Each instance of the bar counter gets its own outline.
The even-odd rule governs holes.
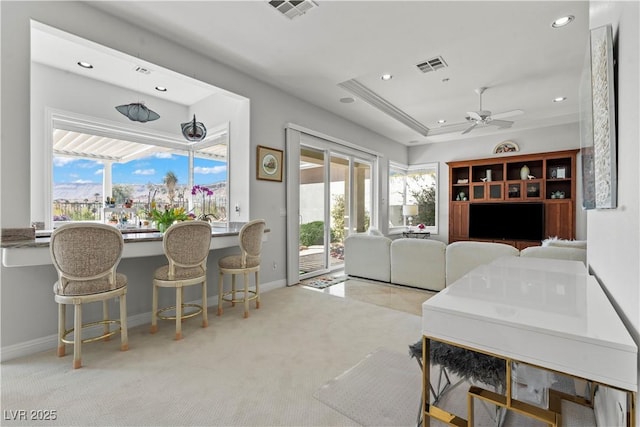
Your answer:
[[[2,242],[2,262],[5,267],[19,267],[52,264],[49,249],[51,231],[37,231],[35,239],[27,240]],[[163,255],[162,234],[152,229],[122,229],[125,244],[122,258],[131,258]],[[238,234],[244,222],[234,222],[221,226],[212,226],[211,250],[238,246]],[[266,234],[270,230],[265,230],[265,240]]]

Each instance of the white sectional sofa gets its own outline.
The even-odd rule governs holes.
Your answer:
[[[345,273],[350,276],[363,278],[435,291],[441,290],[477,266],[488,263],[498,258],[508,256],[525,256],[583,261],[586,265],[586,250],[583,246],[574,244],[564,246],[560,244],[548,246],[539,246],[527,248],[521,251],[507,244],[487,242],[465,241],[455,242],[448,245],[437,240],[404,238],[392,240],[384,236],[362,233],[349,236],[345,240]]]

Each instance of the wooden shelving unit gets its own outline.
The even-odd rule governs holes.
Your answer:
[[[578,149],[554,152],[449,162],[449,241],[470,240],[469,235],[469,204],[486,202],[499,203],[530,202],[543,202],[545,217],[545,235],[569,239],[575,238],[576,172],[576,156]],[[530,246],[539,245],[540,241],[515,241],[502,239],[497,241],[510,244],[520,249]],[[530,171],[523,180],[522,171],[524,166]]]

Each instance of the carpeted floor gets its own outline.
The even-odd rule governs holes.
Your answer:
[[[56,411],[56,421],[37,421],[30,419],[19,421],[3,420],[2,425],[119,426],[353,426],[356,422],[312,396],[325,383],[356,364],[368,354],[380,348],[408,355],[408,345],[420,336],[420,317],[347,298],[342,298],[298,286],[263,292],[261,309],[252,308],[249,319],[242,319],[242,306],[226,308],[223,317],[216,317],[211,308],[210,327],[202,329],[197,318],[186,320],[183,325],[184,340],[173,341],[174,328],[171,322],[162,322],[158,333],[150,336],[147,325],[129,330],[130,351],[119,352],[119,340],[83,345],[83,369],[71,370],[71,357],[57,358],[54,350],[2,363],[2,410],[10,411],[37,409]]]
[[[325,384],[315,393],[314,397],[364,426],[408,426],[415,422],[420,402],[422,377],[415,361],[408,358],[406,354],[384,349],[379,349],[366,356],[356,365]]]

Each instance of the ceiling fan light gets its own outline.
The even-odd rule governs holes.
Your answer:
[[[558,98],[554,98],[553,101],[554,102],[556,103],[565,101],[568,98],[564,97],[556,97]]]
[[[192,121],[186,122],[181,124],[181,128],[183,136],[189,141],[193,142],[197,142],[202,140],[206,137],[207,131],[205,126],[202,122],[198,122],[197,123],[195,113]]]
[[[129,104],[126,104],[114,107],[119,112],[131,120],[143,123],[150,121],[156,120],[160,118],[159,114],[148,108],[142,103],[133,103]]]

